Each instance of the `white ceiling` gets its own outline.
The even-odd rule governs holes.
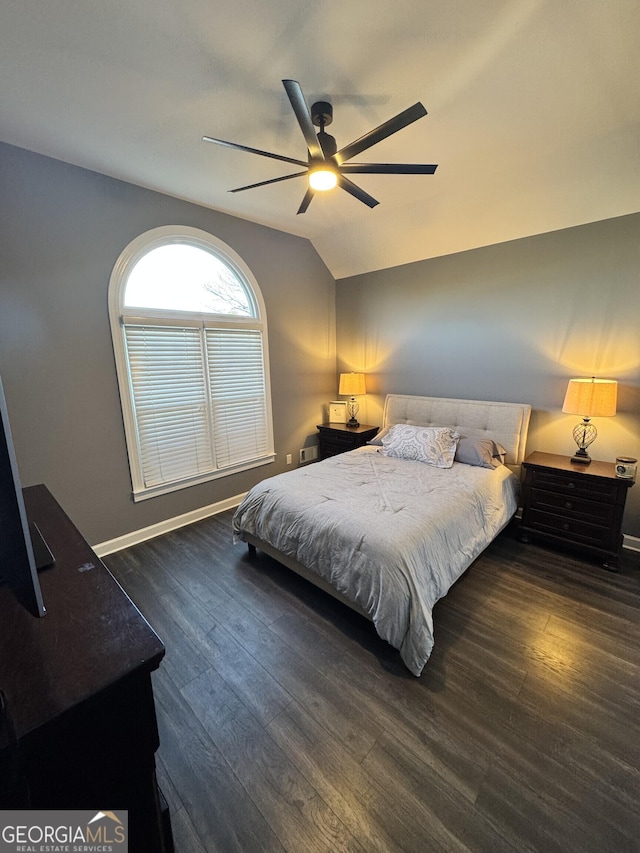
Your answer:
[[[6,142],[310,239],[336,278],[640,211],[640,2],[632,0],[249,0],[0,0],[0,138]],[[304,160],[307,149],[280,80],[298,79],[309,102],[326,99],[335,105],[331,131],[340,148],[420,99],[430,114],[357,157],[357,161],[439,163],[435,176],[354,176],[355,182],[381,202],[372,210],[341,190],[315,197],[306,214],[295,215],[305,190],[304,177],[232,195],[231,188],[298,171],[285,163],[201,142],[205,134]]]

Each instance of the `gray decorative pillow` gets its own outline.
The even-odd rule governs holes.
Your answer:
[[[446,427],[423,427],[406,424],[394,424],[382,440],[385,455],[412,460],[420,461],[435,467],[446,468],[452,467],[459,434],[450,428]]]
[[[455,454],[455,461],[479,467],[492,468],[496,468],[504,464],[507,452],[504,447],[491,439],[485,438],[468,437],[462,436],[458,442]]]

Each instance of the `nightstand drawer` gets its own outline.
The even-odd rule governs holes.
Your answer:
[[[338,448],[337,452],[344,452],[345,450],[352,449],[360,445],[357,440],[359,436],[348,433],[341,433],[333,430],[325,438],[326,443]]]
[[[532,487],[531,494],[531,509],[551,512],[564,518],[572,518],[596,524],[610,526],[614,520],[615,506],[614,502],[587,500],[572,492],[561,493],[548,491]]]
[[[556,492],[569,496],[584,497],[593,500],[609,501],[614,503],[619,492],[618,485],[614,482],[591,477],[587,479],[581,475],[574,476],[570,474],[556,472],[544,469],[532,469],[530,473],[532,486],[541,489]]]
[[[531,509],[528,515],[527,524],[530,529],[545,534],[561,537],[563,540],[599,548],[609,548],[612,544],[612,532],[610,527],[600,526],[577,519],[573,519],[562,517],[536,509]]]

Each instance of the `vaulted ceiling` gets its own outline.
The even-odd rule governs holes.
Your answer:
[[[640,211],[640,3],[631,0],[254,0],[4,0],[0,5],[0,140],[310,239],[336,278]],[[331,131],[340,148],[419,100],[430,114],[358,156],[357,161],[439,163],[435,176],[352,175],[352,179],[381,203],[371,210],[340,189],[315,198],[305,214],[295,215],[306,189],[304,177],[234,194],[227,190],[292,172],[286,163],[205,143],[205,134],[306,161],[306,146],[280,80],[299,80],[308,102],[329,100],[335,109]]]

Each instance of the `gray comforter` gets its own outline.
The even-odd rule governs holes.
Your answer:
[[[439,469],[423,463],[388,457],[373,447],[366,447],[267,479],[251,489],[234,514],[233,525],[236,542],[247,532],[304,565],[369,614],[379,635],[399,651],[410,672],[419,676],[433,648],[433,606],[509,521],[517,509],[517,479],[508,468],[486,469],[455,462],[451,469]]]

